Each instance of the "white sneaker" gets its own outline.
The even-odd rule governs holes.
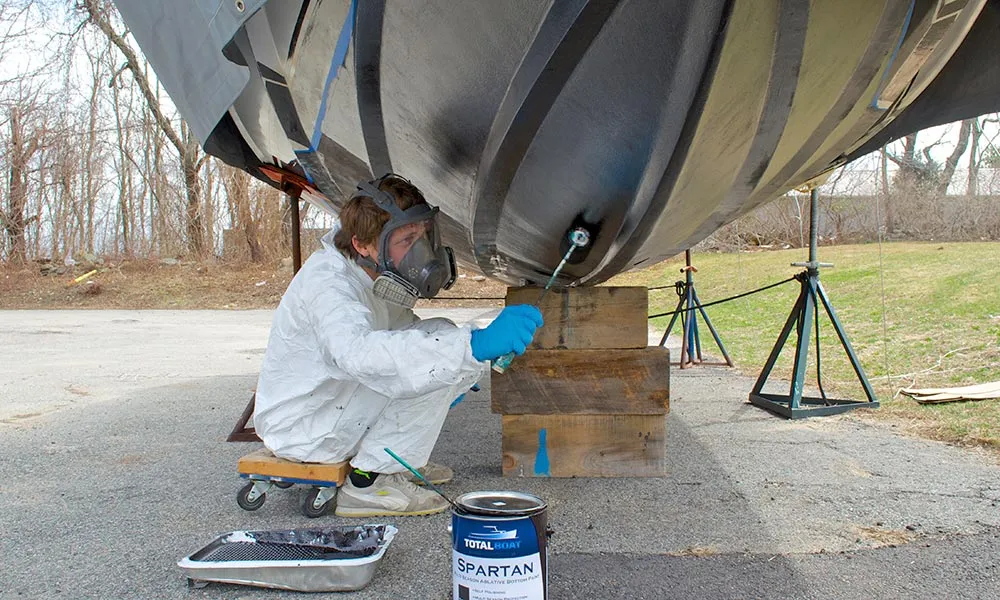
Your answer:
[[[452,469],[444,465],[428,462],[425,466],[417,469],[418,472],[433,485],[440,485],[452,481],[454,474]],[[407,473],[407,476],[410,481],[419,486],[424,486],[423,482],[411,473]]]
[[[348,478],[338,492],[335,512],[336,516],[353,517],[400,516],[411,516],[435,514],[446,510],[449,506],[446,500],[434,492],[420,488],[410,482],[403,473],[380,474],[370,486],[362,488],[356,487]]]

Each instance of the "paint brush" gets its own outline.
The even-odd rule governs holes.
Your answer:
[[[535,308],[538,308],[561,271],[568,261],[575,249],[587,246],[590,242],[590,235],[588,231],[581,227],[577,227],[570,232],[569,237],[570,242],[568,250],[554,271],[534,304]],[[491,369],[497,373],[502,374],[509,368],[515,356],[514,352],[510,352],[501,356],[492,362]]]
[[[447,501],[457,513],[465,514],[468,512],[453,501],[436,486],[434,485],[403,459],[388,448],[384,447],[385,452],[407,469],[428,487]]]

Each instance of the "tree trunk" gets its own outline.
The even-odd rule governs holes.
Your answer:
[[[116,237],[120,236],[120,247],[116,240],[116,248],[120,248],[123,254],[129,257],[133,255],[131,216],[132,173],[133,169],[128,157],[128,146],[129,140],[128,123],[123,122],[121,113],[123,101],[119,93],[117,81],[113,81],[112,86],[114,103],[113,108],[117,132],[118,166],[119,185],[118,212],[119,226],[116,230]]]
[[[76,234],[73,245],[72,252],[84,252],[86,249],[87,223],[85,206],[87,193],[87,176],[88,164],[85,157],[81,157],[81,162],[78,168],[82,173],[79,184],[81,189],[78,195],[73,199],[74,209],[74,215],[76,222]]]
[[[62,190],[61,172],[64,156],[63,149],[56,147],[56,155],[50,175],[51,183],[53,190],[53,203],[50,207],[50,214],[52,219],[50,236],[49,255],[54,261],[59,255],[59,240],[61,237],[66,223],[64,215],[63,202],[64,200]]]
[[[23,264],[26,260],[25,225],[25,209],[27,202],[27,179],[28,161],[34,151],[25,139],[23,117],[18,106],[14,106],[10,112],[9,121],[11,138],[10,143],[10,167],[8,193],[8,205],[5,217],[5,228],[10,246],[9,258],[12,262]]]
[[[76,159],[73,148],[66,147],[63,152],[60,167],[60,199],[63,228],[62,243],[60,255],[65,256],[71,255],[73,251],[73,245],[77,238],[77,230],[75,222],[77,204],[74,201],[76,183],[75,179],[79,172],[75,163]]]
[[[209,254],[214,254],[215,250],[215,186],[214,173],[211,162],[206,160],[205,173],[205,181],[204,208],[207,244],[206,248]]]
[[[83,245],[87,252],[94,252],[94,219],[97,200],[97,190],[96,179],[101,170],[96,166],[94,156],[97,145],[98,96],[102,74],[97,62],[94,67],[92,86],[89,103],[88,126],[84,168],[85,194],[84,198],[85,206],[85,231]]]
[[[950,183],[958,164],[959,160],[968,147],[970,133],[974,119],[966,119],[961,122],[959,134],[959,138],[954,149],[945,162],[943,170],[936,190],[939,196],[945,196]]]
[[[906,217],[908,213],[905,209],[900,216],[897,212],[897,207],[910,207],[921,199],[922,186],[928,166],[920,161],[917,151],[917,143],[918,133],[913,133],[904,137],[904,149],[901,157],[886,153],[887,158],[895,163],[898,168],[893,177],[893,197],[887,212],[887,219],[886,223],[887,231],[891,233],[908,227],[912,224],[907,221]]]
[[[163,140],[154,130],[151,134],[154,149],[153,162],[153,190],[150,205],[150,230],[151,244],[158,254],[163,254],[163,237],[166,231],[164,215],[163,202],[166,186],[163,162]]]
[[[197,143],[187,133],[187,126],[182,123],[182,134],[186,137],[187,149],[181,158],[185,184],[186,196],[186,233],[188,250],[194,257],[201,257],[204,253],[204,224],[202,212],[202,183],[199,174],[201,164],[199,163],[197,153]]]
[[[0,216],[10,248],[8,257],[11,261],[21,264],[25,263],[28,257],[26,236],[29,220],[26,214],[28,206],[28,180],[32,159],[41,147],[44,125],[36,124],[29,129],[29,120],[38,107],[29,100],[23,103],[14,104],[9,111],[8,121],[10,133],[10,139],[8,143],[8,166],[7,208],[0,207]]]
[[[979,192],[978,188],[979,150],[979,142],[982,132],[977,118],[973,119],[973,124],[971,134],[971,146],[968,170],[968,181],[966,195],[970,197],[978,196]]]
[[[39,257],[42,255],[41,248],[41,243],[43,231],[42,222],[44,208],[49,202],[49,187],[46,181],[48,176],[46,167],[47,159],[44,146],[39,155],[39,166],[38,179],[39,191],[36,196],[38,200],[35,205],[34,213],[30,219],[32,226],[32,256]]]
[[[894,229],[894,224],[893,201],[890,189],[888,175],[888,154],[884,145],[880,150],[881,156],[881,175],[883,196],[885,200],[885,231],[887,237]],[[877,223],[876,226],[881,227],[882,223]]]
[[[918,132],[907,135],[904,139],[904,149],[903,160],[908,165],[913,165],[915,160],[916,141],[917,141]]]
[[[251,207],[250,184],[251,180],[249,175],[241,170],[227,167],[228,174],[225,181],[226,192],[233,217],[233,228],[242,231],[248,246],[250,260],[254,263],[262,263],[264,259],[259,233],[259,226]]]

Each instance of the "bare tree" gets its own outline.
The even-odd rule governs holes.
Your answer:
[[[83,209],[77,211],[78,218],[81,219],[81,238],[79,242],[79,249],[84,249],[88,252],[94,252],[95,221],[94,220],[101,179],[98,132],[100,116],[99,111],[99,97],[103,76],[101,57],[88,49],[87,56],[91,65],[91,85],[87,108],[87,134],[83,145],[84,151],[82,157],[81,199],[84,203]]]
[[[39,103],[37,92],[27,92],[21,96],[21,100],[11,103],[7,111],[7,124],[9,132],[7,155],[8,171],[7,206],[0,210],[0,214],[9,247],[8,258],[16,263],[24,263],[27,257],[26,226],[32,222],[26,214],[28,202],[29,175],[32,169],[32,161],[42,145],[46,127]]]
[[[116,248],[120,248],[125,255],[130,257],[134,255],[135,216],[133,212],[134,196],[133,163],[129,146],[131,141],[129,122],[131,107],[130,99],[120,93],[120,84],[116,75],[112,76],[110,84],[113,96],[113,110],[116,127],[116,137],[118,154],[116,168],[119,177],[118,194],[118,208],[116,234],[116,238],[120,237],[120,242],[116,239]]]
[[[264,258],[259,231],[258,218],[253,212],[251,205],[251,179],[249,175],[241,170],[228,167],[223,167],[225,174],[223,185],[225,189],[233,228],[241,231],[247,245],[251,261],[255,263],[262,263]]]
[[[79,149],[73,144],[64,142],[57,147],[56,166],[53,175],[56,185],[56,203],[52,227],[53,241],[51,247],[51,255],[55,257],[70,251],[68,240],[74,239],[72,212],[71,206],[76,185],[75,179],[78,175],[78,170],[74,167],[77,160],[74,155]]]
[[[892,195],[890,191],[888,172],[888,153],[885,145],[880,150],[880,154],[881,192],[885,201],[885,230],[887,234],[894,230],[895,226],[894,219],[894,205]],[[882,223],[876,223],[876,227],[881,227]]]
[[[31,0],[0,0],[0,48],[0,63],[8,64],[9,56],[12,49],[21,49],[25,41],[30,36],[30,28],[29,23],[34,4]],[[20,69],[19,72],[11,75],[11,79],[7,81],[0,81],[0,87],[21,80],[27,73]]]
[[[189,251],[198,257],[205,254],[205,229],[202,205],[202,182],[199,174],[208,156],[201,154],[198,142],[182,120],[179,134],[163,111],[157,96],[153,93],[142,62],[133,48],[125,39],[125,35],[118,32],[113,24],[114,9],[107,0],[80,0],[78,7],[86,13],[88,22],[96,26],[121,53],[125,59],[125,65],[132,75],[132,79],[138,86],[157,124],[178,153],[181,161],[186,194],[186,232]]]
[[[959,137],[953,151],[945,161],[943,168],[940,174],[936,190],[939,197],[945,196],[950,183],[958,164],[960,158],[964,154],[968,147],[971,129],[976,119],[971,118],[962,120],[959,131]]]
[[[986,146],[980,154],[978,162],[979,167],[992,170],[993,172],[989,182],[985,182],[987,186],[986,195],[995,195],[1000,187],[1000,152],[997,148],[996,139],[1000,134],[989,136],[984,132],[981,139],[986,140]],[[992,121],[1000,126],[1000,118]],[[984,119],[984,125],[992,119]]]
[[[904,197],[912,195],[925,189],[929,184],[936,183],[939,168],[936,162],[930,157],[930,150],[941,142],[940,140],[925,147],[918,153],[917,142],[919,132],[914,132],[903,138],[903,152],[898,156],[890,152],[886,154],[887,158],[895,163],[898,168],[894,178],[894,186]]]
[[[966,195],[971,197],[978,196],[979,192],[978,188],[979,168],[979,142],[982,135],[982,131],[978,117],[972,120],[971,143],[971,147],[968,166],[968,175],[966,191]]]

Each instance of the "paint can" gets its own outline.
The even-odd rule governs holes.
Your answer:
[[[482,491],[463,494],[454,500],[458,508],[452,511],[453,581],[453,600],[545,600],[547,596],[547,542],[550,531],[547,526],[547,504],[533,495],[508,491]]]

